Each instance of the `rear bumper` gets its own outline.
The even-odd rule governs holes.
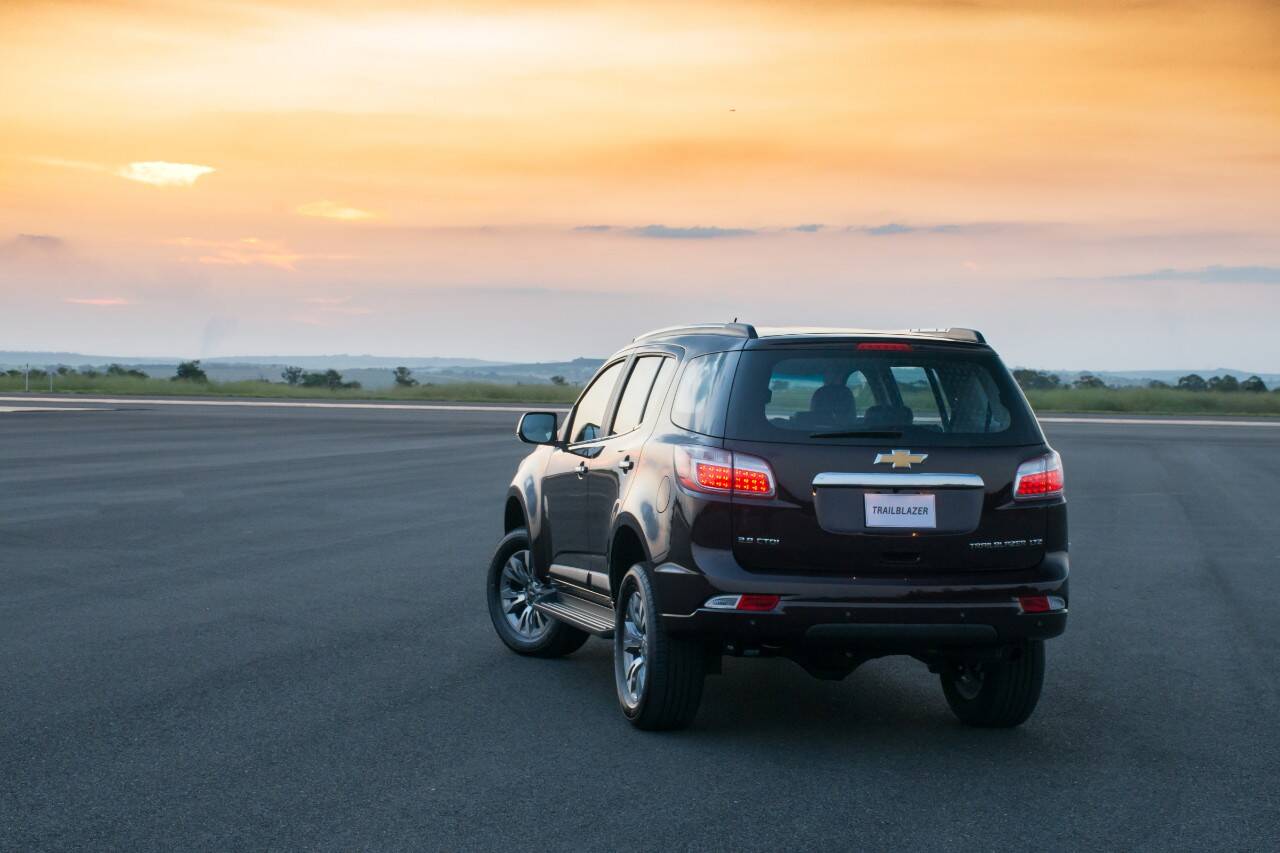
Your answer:
[[[1028,569],[890,577],[851,577],[771,575],[743,571],[727,552],[696,553],[698,569],[662,563],[654,572],[655,591],[662,606],[664,623],[673,634],[711,637],[742,648],[807,645],[901,652],[949,646],[973,647],[1055,637],[1065,631],[1067,610],[1024,614],[1016,599],[1024,595],[1053,595],[1067,602],[1069,563],[1066,551],[1048,553],[1040,564]],[[770,612],[743,612],[706,609],[703,605],[711,596],[749,593],[779,595],[783,600]]]

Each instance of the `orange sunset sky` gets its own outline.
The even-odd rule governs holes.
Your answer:
[[[1228,367],[1280,373],[1280,4],[1273,2],[898,2],[472,3],[100,0],[0,2],[0,349],[187,356],[360,352],[529,360],[605,354],[648,327],[701,320],[881,326],[977,325],[1012,363],[1057,368]]]

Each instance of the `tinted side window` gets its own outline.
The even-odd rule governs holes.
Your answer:
[[[602,425],[610,397],[625,361],[620,361],[606,368],[592,383],[579,399],[573,417],[569,442],[576,443],[596,439],[602,435]]]
[[[682,375],[672,407],[671,418],[676,425],[692,431],[715,436],[722,435],[728,394],[738,356],[738,352],[720,352],[697,357],[689,360]]]
[[[609,434],[618,434],[628,432],[641,424],[644,420],[655,378],[664,362],[669,361],[661,356],[642,356],[636,360],[623,392]]]
[[[645,410],[644,420],[661,408],[671,384],[678,363],[676,359],[667,357],[662,360],[661,367],[653,385]]]

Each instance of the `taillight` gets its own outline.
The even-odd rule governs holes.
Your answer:
[[[857,351],[875,351],[908,352],[913,350],[912,345],[907,343],[897,342],[863,342],[856,345]]]
[[[1063,495],[1064,477],[1060,455],[1052,450],[1050,453],[1023,463],[1018,467],[1014,482],[1014,499],[1041,499]]]
[[[773,475],[769,464],[763,459],[740,453],[733,453],[733,489],[735,494],[739,493],[755,497],[771,497],[775,492]]]
[[[753,456],[700,445],[675,445],[675,464],[677,477],[683,486],[695,492],[729,494],[763,498],[772,497],[775,493],[775,482],[771,468],[765,460]]]
[[[697,462],[695,481],[703,487],[720,491],[730,491],[733,480],[733,470],[731,465],[722,465],[704,462]]]

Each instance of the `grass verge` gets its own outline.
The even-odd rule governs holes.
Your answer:
[[[467,402],[512,402],[542,404],[561,404],[574,402],[580,389],[573,386],[501,384],[480,382],[464,382],[381,389],[329,389],[322,387],[304,387],[263,381],[203,382],[172,381],[167,379],[112,376],[89,377],[70,375],[54,377],[54,393],[94,394],[132,396],[213,396],[295,398],[306,399],[432,401]],[[22,377],[0,376],[0,392],[23,391],[24,385]],[[48,393],[48,381],[46,377],[42,382],[32,381],[32,393]]]
[[[54,377],[54,392],[132,396],[200,396],[267,397],[309,399],[527,403],[532,404],[571,404],[581,390],[574,386],[501,384],[481,382],[426,384],[407,388],[330,390],[320,387],[303,387],[263,381],[219,382],[204,383],[116,376],[89,377],[72,375]],[[1027,396],[1036,412],[1280,416],[1280,393],[1221,392],[1209,391],[1200,392],[1139,388],[1063,389],[1028,391]],[[23,391],[23,378],[0,375],[0,392]],[[32,394],[48,392],[47,379],[40,383],[33,381]]]
[[[1265,416],[1280,416],[1280,392],[1254,392],[1184,391],[1169,389],[1129,388],[1104,388],[1100,389],[1057,389],[1026,392],[1029,401],[1037,413],[1062,412],[1093,413],[1242,415]]]

